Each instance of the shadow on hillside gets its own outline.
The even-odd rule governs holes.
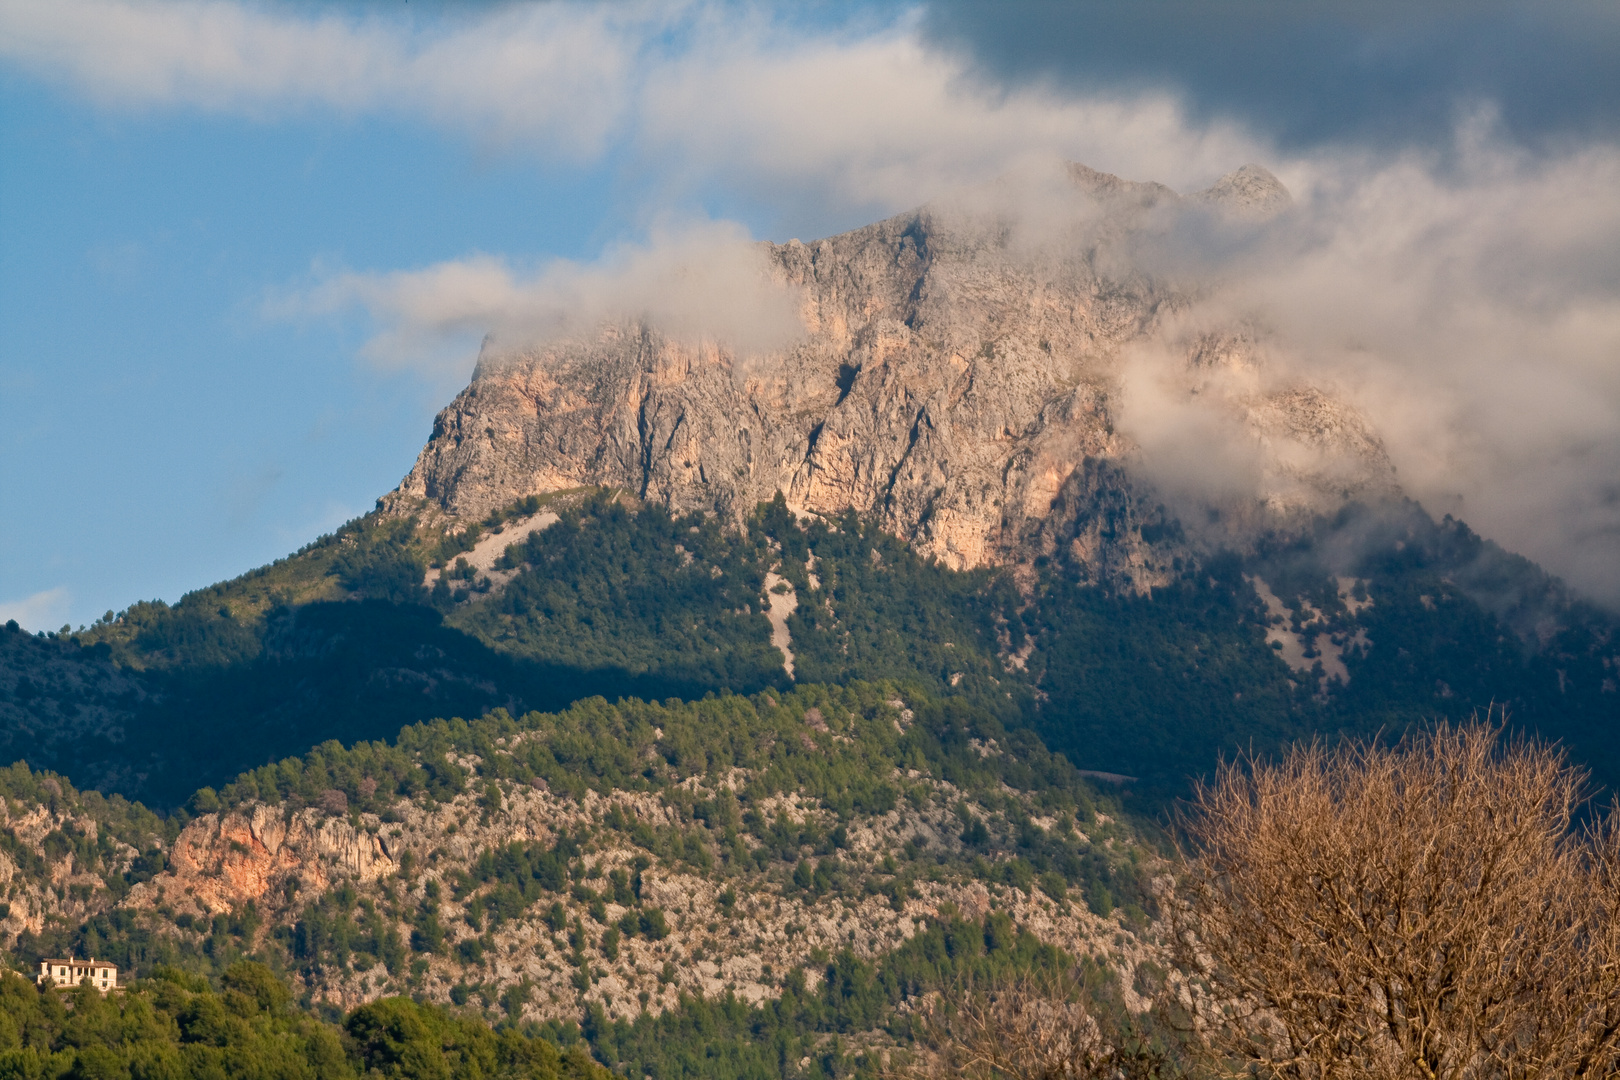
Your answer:
[[[1561,743],[1603,800],[1620,789],[1620,668],[1614,657],[1620,632],[1613,615],[1581,600],[1534,564],[1499,548],[1449,517],[1436,522],[1414,503],[1374,508],[1350,507],[1304,536],[1269,538],[1253,556],[1206,559],[1196,574],[1145,597],[1111,593],[1054,579],[1038,610],[1039,646],[1029,664],[1042,666],[1043,700],[1031,722],[1048,746],[1082,768],[1138,777],[1129,788],[1143,806],[1158,806],[1187,793],[1192,778],[1209,776],[1220,758],[1278,755],[1294,741],[1350,735],[1394,739],[1414,727],[1491,716],[1512,732]],[[1329,683],[1326,667],[1307,673],[1289,667],[1267,641],[1272,617],[1310,634],[1308,657],[1321,661],[1323,649],[1341,650],[1344,680]],[[1271,615],[1247,582],[1261,579],[1293,609],[1289,618]]]
[[[117,776],[116,790],[158,808],[179,805],[201,786],[220,786],[245,770],[301,753],[329,739],[345,743],[394,738],[403,726],[439,717],[477,717],[492,709],[555,711],[590,696],[691,699],[723,688],[673,670],[637,673],[611,668],[586,669],[513,657],[443,624],[440,613],[426,607],[370,600],[316,603],[274,613],[265,629],[263,652],[252,659],[219,667],[154,676],[153,697],[128,719],[124,744],[61,766],[76,782],[90,784]],[[764,686],[729,687],[746,694]],[[129,783],[131,761],[137,761],[135,782]]]

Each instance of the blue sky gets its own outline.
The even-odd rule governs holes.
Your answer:
[[[0,458],[0,504],[0,603],[63,589],[40,614],[75,625],[138,598],[168,597],[280,556],[366,509],[406,471],[436,412],[460,386],[455,375],[394,370],[358,357],[364,320],[267,318],[264,299],[310,278],[313,267],[406,267],[481,251],[589,256],[615,228],[614,197],[600,172],[552,169],[532,155],[478,155],[456,137],[381,118],[300,117],[270,121],[165,110],[110,111],[12,74],[0,91]]]
[[[466,381],[480,336],[591,286],[611,291],[627,265],[705,237],[806,238],[843,230],[1033,159],[1058,156],[1189,190],[1248,160],[1262,160],[1322,215],[1320,233],[1441,237],[1458,259],[1433,263],[1422,310],[1368,301],[1364,319],[1451,329],[1417,353],[1392,344],[1381,368],[1331,369],[1379,419],[1413,489],[1607,599],[1620,595],[1620,394],[1614,237],[1618,236],[1612,4],[1393,6],[1231,3],[1212,25],[1208,5],[1179,2],[1136,6],[1008,4],[990,21],[981,5],[453,4],[442,5],[0,0],[0,614],[39,630],[79,624],[138,599],[178,595],[278,557],[368,508],[408,470],[436,412]],[[1320,279],[1372,280],[1376,266],[1327,240],[1310,262]],[[1509,294],[1542,298],[1508,303],[1507,324],[1463,318]],[[1514,271],[1435,283],[1462,261]],[[1413,394],[1433,395],[1428,417],[1409,416]],[[1514,341],[1501,355],[1453,344]],[[1289,301],[1306,312],[1333,289]],[[1480,446],[1481,425],[1503,434]]]
[[[12,79],[3,96],[5,250],[0,265],[0,418],[5,450],[0,591],[7,598],[67,588],[66,621],[149,596],[166,597],[278,556],[365,509],[402,474],[451,388],[445,380],[356,361],[360,329],[345,319],[274,320],[260,311],[265,295],[308,277],[312,265],[407,266],[485,249],[585,254],[609,216],[601,192],[572,176],[546,177],[530,162],[473,160],[449,139],[376,121],[263,124],[173,115],[104,116],[92,107]]]

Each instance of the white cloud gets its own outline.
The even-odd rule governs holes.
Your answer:
[[[641,36],[657,31],[658,23],[643,6],[555,4],[508,5],[470,19],[421,19],[373,12],[292,10],[218,0],[141,3],[130,0],[0,0],[0,55],[28,70],[68,83],[102,102],[119,106],[181,105],[261,116],[314,106],[352,113],[376,111],[420,116],[485,138],[537,140],[548,150],[581,157],[598,153],[626,106],[627,72]]]
[[[1218,279],[1204,315],[1257,318],[1270,328],[1277,363],[1356,402],[1382,433],[1403,485],[1436,512],[1450,511],[1610,602],[1620,602],[1620,204],[1620,153],[1611,145],[1576,147],[1539,161],[1505,148],[1486,116],[1465,122],[1444,164],[1429,154],[1371,160],[1334,149],[1286,159],[1230,123],[1192,121],[1174,98],[1155,91],[1078,95],[1038,86],[1009,90],[980,82],[957,57],[927,47],[912,16],[830,28],[795,24],[768,8],[713,4],[520,4],[417,15],[190,0],[0,0],[0,59],[122,107],[184,106],[266,117],[311,110],[392,115],[606,170],[643,200],[641,224],[714,190],[755,200],[776,223],[808,237],[896,210],[1052,155],[1187,191],[1249,159],[1268,163],[1299,196],[1300,210],[1256,244],[1157,252],[1177,273],[1192,268]],[[752,304],[777,304],[746,263],[741,230],[705,224],[610,253],[601,264],[526,266],[484,254],[406,272],[329,274],[278,309],[305,313],[361,307],[377,325],[367,352],[381,362],[414,364],[436,372],[466,361],[485,332],[517,338],[562,330],[588,316],[646,314],[690,333],[769,336],[786,323],[745,317]],[[1183,431],[1227,448],[1201,456],[1219,484],[1255,470],[1247,451],[1224,440],[1221,424],[1184,417]]]
[[[1297,165],[1303,205],[1236,255],[1210,265],[1216,285],[1173,326],[1262,325],[1271,381],[1298,381],[1329,389],[1358,406],[1385,444],[1403,489],[1436,515],[1450,512],[1504,545],[1538,560],[1590,595],[1620,606],[1620,195],[1620,148],[1596,147],[1546,160],[1523,156],[1464,128],[1461,161],[1444,170],[1420,155],[1382,164],[1329,153]],[[1152,351],[1126,386],[1138,396],[1122,428],[1161,450],[1170,469],[1201,488],[1252,482],[1255,459],[1236,436],[1208,437],[1211,453],[1187,453],[1187,433],[1225,422],[1189,400],[1168,400],[1151,377]]]
[[[643,150],[700,181],[724,167],[755,194],[770,192],[775,203],[808,200],[819,208],[900,209],[1039,160],[1060,156],[1131,176],[1149,176],[1173,185],[1212,179],[1262,152],[1256,141],[1227,124],[1190,125],[1176,100],[1160,92],[1079,99],[1040,89],[1007,92],[969,76],[958,59],[925,47],[908,19],[862,36],[790,34],[761,20],[716,29],[709,20],[688,53],[650,70],[639,111]]]
[[[424,16],[252,5],[222,0],[0,0],[0,58],[116,106],[189,106],[261,117],[314,108],[418,118],[482,141],[521,145],[541,155],[591,162],[619,146],[667,193],[719,183],[775,204],[787,224],[801,229],[832,214],[902,209],[941,191],[998,174],[1028,156],[1062,155],[1125,174],[1153,176],[1172,184],[1210,178],[1260,153],[1255,141],[1229,125],[1189,126],[1174,98],[1156,93],[1078,100],[1039,89],[1006,92],[971,78],[961,60],[925,47],[912,16],[851,31],[790,26],[759,8],[719,4],[520,4]]]
[[[71,598],[66,587],[57,587],[36,593],[20,600],[0,603],[0,625],[13,619],[26,630],[56,630],[66,620]]]
[[[463,375],[478,341],[489,334],[498,345],[518,347],[540,340],[594,330],[603,320],[643,320],[675,338],[718,340],[744,354],[777,350],[801,331],[795,295],[771,280],[767,261],[740,226],[722,221],[655,230],[647,243],[620,246],[590,266],[559,259],[525,274],[503,259],[483,254],[410,271],[332,274],[311,289],[272,301],[267,310],[274,316],[329,313],[355,307],[365,310],[378,329],[364,350],[379,365],[412,364],[432,373],[450,368]]]

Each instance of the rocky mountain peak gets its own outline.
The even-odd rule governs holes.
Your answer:
[[[482,356],[472,383],[440,415],[415,467],[383,504],[402,513],[425,504],[471,518],[525,496],[581,487],[617,487],[677,509],[739,516],[780,490],[797,511],[832,516],[853,508],[955,568],[1002,565],[1046,555],[1073,558],[1093,577],[1148,587],[1165,578],[1182,541],[1144,540],[1177,535],[1158,496],[1133,469],[1139,446],[1116,426],[1124,358],[1165,332],[1167,317],[1188,306],[1188,288],[1143,269],[1132,257],[1134,237],[1154,215],[1204,201],[1252,218],[1287,204],[1287,190],[1262,167],[1245,166],[1194,197],[1072,164],[1058,220],[1032,231],[1004,212],[934,204],[825,240],[762,245],[772,280],[799,295],[803,337],[775,354],[746,356],[714,341],[679,341],[652,325],[627,318],[568,339]],[[1253,380],[1223,383],[1230,413],[1266,448],[1272,484],[1231,520],[1328,508],[1345,498],[1394,491],[1393,473],[1376,437],[1354,411],[1318,389]],[[1190,394],[1217,372],[1263,364],[1263,348],[1235,330],[1176,342]]]
[[[1260,165],[1251,163],[1245,165],[1221,178],[1209,188],[1190,196],[1191,199],[1213,205],[1235,216],[1256,219],[1268,218],[1284,210],[1292,204],[1292,197],[1284,185],[1271,173]]]

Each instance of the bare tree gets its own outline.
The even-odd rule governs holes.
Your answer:
[[[941,1080],[946,1077],[973,1080],[1150,1080],[1168,1074],[1166,1055],[1105,1020],[1101,1024],[1088,1007],[1082,982],[1074,977],[1022,975],[984,983],[959,982],[928,1002],[921,1014],[921,1027],[914,1057],[896,1074],[906,1080]]]
[[[1613,1076],[1620,1067],[1620,810],[1586,830],[1573,827],[1585,779],[1558,750],[1527,741],[1506,742],[1496,726],[1476,725],[1412,736],[1393,748],[1369,742],[1301,746],[1274,765],[1252,760],[1224,768],[1196,794],[1184,823],[1196,849],[1171,911],[1184,964],[1205,977],[1226,1009],[1213,1027],[1215,1048],[1239,1071],[1312,1080],[1349,1077],[1479,1080]]]

